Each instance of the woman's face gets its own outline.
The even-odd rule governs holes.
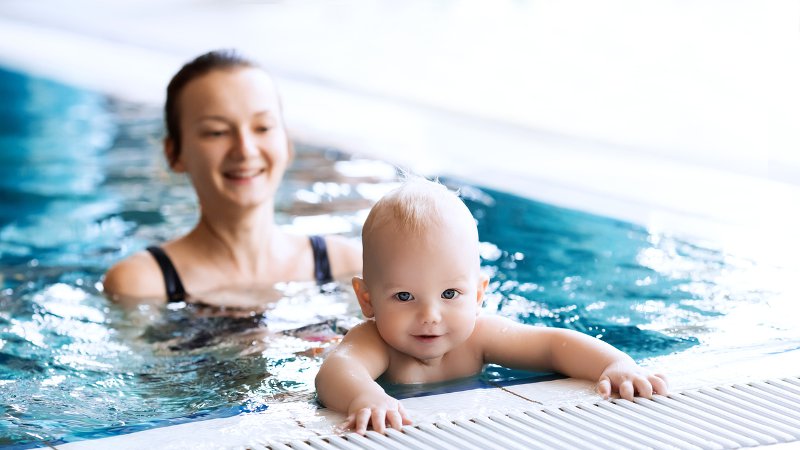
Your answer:
[[[272,201],[290,159],[290,150],[277,93],[272,80],[264,70],[248,67],[212,71],[188,83],[179,96],[181,147],[179,157],[173,165],[174,171],[188,173],[203,208],[216,210],[225,209],[253,208]],[[167,141],[167,152],[175,151]]]

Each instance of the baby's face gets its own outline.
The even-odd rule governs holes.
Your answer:
[[[365,263],[370,265],[364,280],[368,290],[371,304],[365,311],[366,316],[374,316],[380,335],[392,348],[423,361],[438,358],[466,341],[473,331],[487,281],[480,276],[476,232],[468,227],[456,226],[431,226],[420,234],[387,229],[379,230],[365,256]]]

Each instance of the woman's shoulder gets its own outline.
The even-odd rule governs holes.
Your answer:
[[[362,253],[361,244],[358,240],[337,235],[327,235],[325,239],[328,250],[328,256],[331,268],[333,272],[332,275],[335,279],[360,274],[362,270]]]
[[[153,299],[164,298],[165,294],[163,276],[157,263],[148,251],[140,251],[116,263],[106,272],[103,283],[105,293],[114,300],[137,299]]]

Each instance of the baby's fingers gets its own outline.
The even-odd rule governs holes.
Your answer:
[[[389,410],[386,414],[386,420],[391,428],[398,430],[398,431],[402,429],[403,419],[399,411]]]
[[[384,434],[385,432],[386,410],[381,408],[382,409],[376,409],[372,411],[372,426],[373,430],[379,433]]]
[[[636,391],[640,397],[648,398],[648,399],[652,398],[653,391],[653,387],[648,379],[637,377],[633,381]]]
[[[409,425],[413,423],[405,409],[402,403],[398,403],[398,410],[402,418],[402,424],[405,425]]]
[[[364,435],[366,432],[370,419],[372,412],[370,408],[361,408],[355,415],[355,432],[359,434]]]
[[[600,380],[597,385],[597,392],[605,399],[609,398],[611,394],[611,381],[607,376],[603,376]]]
[[[662,395],[667,395],[669,390],[668,386],[668,382],[665,376],[660,374],[653,375],[649,375],[648,379],[652,385],[654,393]]]
[[[619,393],[622,398],[633,402],[634,396],[634,388],[633,384],[631,380],[625,380],[620,383],[619,388]]]
[[[354,414],[350,414],[338,427],[340,431],[344,431],[350,429],[355,426],[356,420],[356,415]]]

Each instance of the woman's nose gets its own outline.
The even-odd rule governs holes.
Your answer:
[[[234,151],[239,154],[243,156],[250,156],[258,153],[258,149],[255,137],[250,131],[246,130],[240,130],[237,134],[237,138],[235,147]]]

